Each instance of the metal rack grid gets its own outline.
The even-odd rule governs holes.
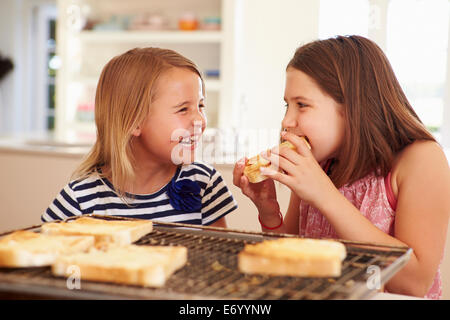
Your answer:
[[[48,297],[82,299],[232,299],[270,300],[283,299],[295,300],[306,299],[360,299],[368,297],[377,290],[367,281],[371,275],[369,267],[376,266],[380,276],[379,284],[383,286],[408,260],[411,253],[410,248],[340,240],[346,246],[347,254],[342,266],[342,275],[337,278],[315,278],[257,275],[247,275],[240,272],[237,267],[237,254],[248,244],[276,237],[293,237],[288,235],[242,231],[210,227],[203,227],[173,223],[155,222],[154,230],[135,243],[139,245],[182,245],[188,247],[188,261],[186,265],[171,276],[163,288],[147,288],[81,280],[81,290],[68,290],[66,279],[53,276],[49,267],[35,268],[0,268],[0,291],[18,294],[41,295]]]

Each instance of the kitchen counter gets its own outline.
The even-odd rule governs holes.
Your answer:
[[[38,133],[8,136],[0,136],[0,182],[0,200],[2,204],[2,209],[0,213],[0,232],[40,223],[40,217],[54,198],[71,179],[71,175],[81,162],[84,156],[88,153],[94,142],[87,139],[83,141],[66,139],[57,139],[49,133]],[[253,205],[232,185],[232,173],[234,162],[215,165],[216,169],[221,172],[227,184],[235,195],[236,200],[240,203],[240,210],[248,212],[254,211]],[[259,230],[256,217],[250,214],[242,215],[237,213],[229,216],[228,222],[230,227],[238,227],[251,230]]]
[[[93,141],[66,141],[58,140],[47,134],[38,134],[34,135],[17,135],[0,137],[0,152],[9,152],[48,155],[71,157],[75,157],[75,158],[84,156],[90,149],[93,144]]]
[[[58,139],[53,136],[53,135],[45,133],[39,133],[34,135],[29,134],[23,135],[6,136],[0,137],[0,152],[12,153],[16,153],[53,156],[61,157],[76,158],[80,159],[87,154],[94,143],[90,138],[82,141],[78,140]],[[237,160],[239,160],[235,154],[217,154],[217,157],[213,152],[212,160],[215,160],[214,155],[220,161],[213,166],[225,168],[232,168]],[[212,148],[204,143],[204,150],[211,150]],[[214,163],[208,159],[203,160],[208,163]]]

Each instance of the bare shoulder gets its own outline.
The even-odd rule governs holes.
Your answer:
[[[395,161],[392,171],[399,185],[409,177],[418,175],[422,176],[427,175],[430,177],[435,176],[439,176],[445,180],[450,178],[450,174],[449,163],[443,150],[439,144],[433,141],[416,141],[400,152]]]

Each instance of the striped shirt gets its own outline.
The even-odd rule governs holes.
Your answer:
[[[96,173],[84,179],[69,182],[57,196],[41,217],[42,222],[65,219],[72,216],[87,214],[122,216],[144,219],[201,225],[210,225],[237,208],[237,204],[219,172],[209,165],[202,162],[196,162],[178,168],[172,180],[189,179],[196,182],[201,188],[200,193],[202,204],[199,212],[185,212],[177,210],[170,204],[167,192],[168,186],[172,181],[153,194],[139,195],[131,195],[127,204],[117,196],[111,183],[106,179],[101,177]]]

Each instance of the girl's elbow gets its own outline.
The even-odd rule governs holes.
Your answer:
[[[428,277],[420,279],[421,278],[410,279],[410,281],[405,281],[400,285],[389,285],[389,282],[386,286],[386,288],[389,292],[411,296],[420,297],[425,297],[429,290],[432,284],[432,278],[431,281]]]
[[[415,283],[408,288],[409,293],[406,294],[408,295],[418,297],[425,297],[429,290],[431,284],[427,281],[416,281]]]

